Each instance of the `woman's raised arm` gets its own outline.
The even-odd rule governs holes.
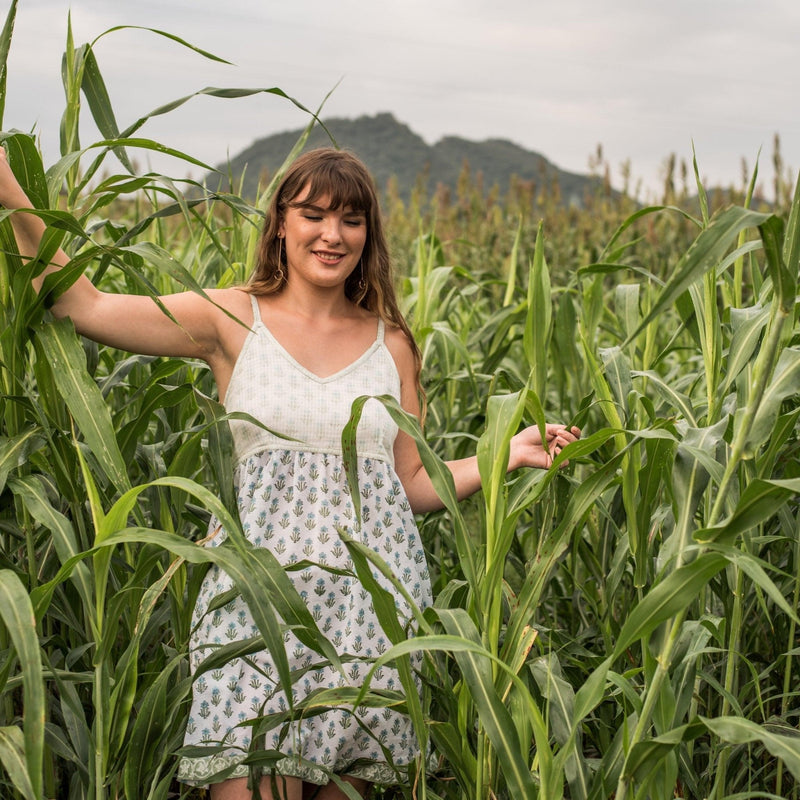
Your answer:
[[[166,296],[160,299],[179,324],[170,319],[151,297],[109,293],[98,290],[87,277],[81,276],[71,287],[56,299],[50,311],[57,317],[70,317],[79,333],[98,342],[136,353],[169,356],[194,357],[212,360],[220,347],[219,329],[224,313],[193,291]],[[33,206],[10,168],[4,148],[0,147],[0,205],[8,209],[24,209],[19,213],[12,214],[10,218],[20,255],[28,260],[36,255],[46,228],[44,222],[35,214],[25,212]],[[70,259],[60,248],[47,267],[32,283],[38,292],[46,275],[67,265]]]

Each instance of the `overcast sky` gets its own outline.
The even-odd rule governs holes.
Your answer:
[[[751,169],[761,147],[760,182],[771,197],[773,137],[780,134],[784,161],[794,175],[800,163],[800,105],[796,83],[800,70],[800,3],[795,0],[547,0],[87,0],[20,0],[10,58],[4,127],[38,131],[48,164],[58,158],[58,125],[64,106],[60,69],[70,7],[75,44],[89,42],[114,25],[138,25],[167,31],[234,63],[219,65],[168,40],[140,30],[117,31],[100,38],[95,51],[121,127],[165,103],[208,86],[280,88],[306,106],[315,108],[341,79],[323,111],[322,118],[391,112],[431,144],[447,134],[471,139],[506,138],[541,153],[564,169],[585,173],[599,143],[611,167],[612,180],[619,186],[622,162],[629,160],[633,176],[654,192],[670,152],[690,163],[694,141],[701,173],[708,183],[741,184],[742,158]],[[200,97],[167,116],[151,121],[140,133],[211,163],[219,163],[264,135],[302,127],[308,118],[287,100],[266,93],[249,99],[225,100]],[[182,164],[155,160],[158,171],[184,175]],[[87,123],[82,143],[89,144],[97,135]]]

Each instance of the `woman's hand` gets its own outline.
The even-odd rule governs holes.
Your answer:
[[[510,444],[509,471],[522,467],[533,467],[547,469],[551,466],[555,458],[563,448],[579,439],[581,434],[580,428],[575,427],[569,428],[565,425],[549,423],[545,425],[545,438],[544,444],[538,426],[529,426],[513,437]],[[565,466],[569,462],[565,461],[560,466]]]

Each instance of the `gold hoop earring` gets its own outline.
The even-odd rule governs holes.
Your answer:
[[[360,259],[359,263],[360,269],[361,274],[358,283],[358,287],[361,292],[365,294],[367,286],[364,274],[364,268],[363,263]]]
[[[274,273],[274,276],[278,283],[283,283],[285,279],[285,275],[282,268],[282,247],[283,237],[279,235],[278,240],[279,244],[278,257],[278,265],[277,269]]]

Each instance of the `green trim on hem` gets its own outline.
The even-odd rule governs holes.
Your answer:
[[[176,778],[181,782],[190,785],[205,786],[232,778],[248,777],[250,769],[244,762],[246,754],[235,755],[212,755],[192,758],[184,757],[180,759]],[[360,779],[377,784],[386,785],[403,783],[401,775],[396,768],[384,762],[370,762],[359,760],[352,763],[352,769],[346,767],[338,774]],[[289,755],[277,762],[274,769],[275,774],[285,777],[299,778],[303,781],[323,786],[330,782],[330,771]],[[214,780],[214,777],[224,771],[228,773],[220,780]]]

